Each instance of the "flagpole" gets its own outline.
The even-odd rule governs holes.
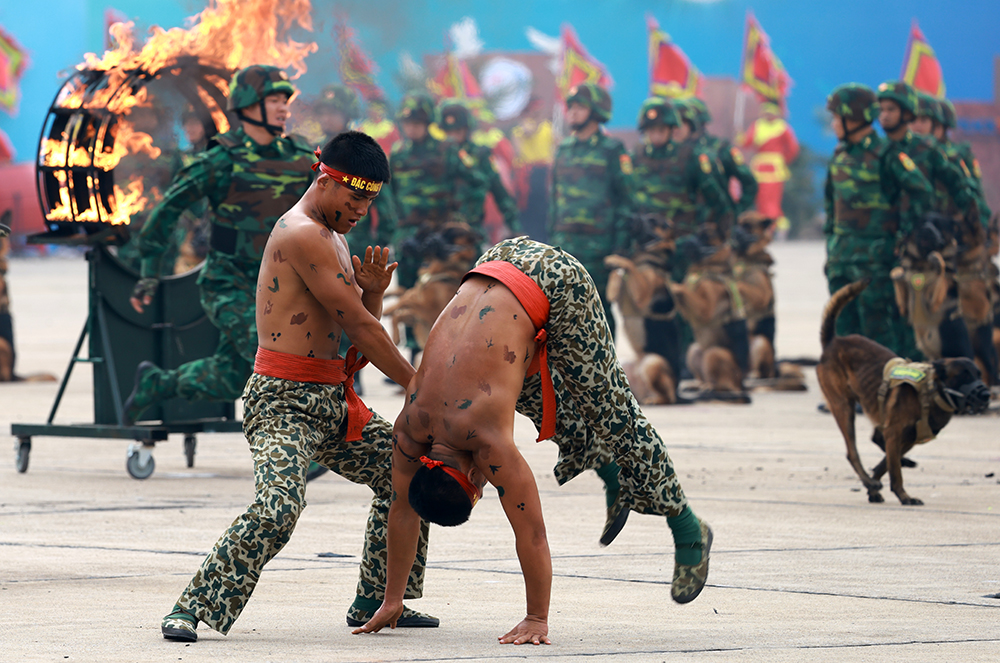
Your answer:
[[[734,139],[740,135],[743,131],[745,117],[746,93],[744,87],[741,83],[738,87],[733,119],[734,131]]]

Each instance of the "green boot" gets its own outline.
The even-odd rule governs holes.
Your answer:
[[[124,403],[124,425],[130,425],[134,423],[142,412],[152,405],[175,396],[177,379],[175,372],[163,370],[150,361],[142,361],[136,369],[134,388]]]
[[[606,504],[606,521],[599,541],[602,546],[608,546],[613,541],[623,528],[627,520],[630,510],[622,502],[621,488],[618,477],[620,469],[616,462],[613,461],[607,465],[595,470],[605,484]]]

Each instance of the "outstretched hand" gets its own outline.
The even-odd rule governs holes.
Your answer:
[[[355,280],[358,286],[365,292],[379,294],[387,289],[391,281],[392,274],[398,265],[397,261],[387,265],[389,254],[389,248],[370,247],[366,249],[364,262],[357,256],[352,256],[352,263],[354,268]]]
[[[397,621],[402,614],[404,605],[390,606],[384,603],[376,612],[368,622],[352,631],[352,634],[376,633],[386,626],[395,629]]]
[[[506,634],[498,638],[500,644],[514,644],[516,645],[529,643],[537,645],[542,644],[551,644],[550,640],[547,636],[547,621],[529,617],[526,617],[513,629]]]

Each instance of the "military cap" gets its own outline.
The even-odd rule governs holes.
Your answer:
[[[886,81],[878,86],[877,93],[878,100],[891,100],[898,104],[904,116],[908,112],[915,118],[918,107],[918,101],[917,94],[914,88],[905,82],[899,81]]]
[[[361,115],[361,105],[358,93],[353,89],[342,85],[332,84],[324,87],[320,92],[319,99],[316,104],[316,110],[327,109],[342,113],[347,120],[359,119]]]
[[[865,124],[871,124],[878,117],[880,110],[876,96],[873,90],[866,85],[855,83],[850,83],[836,87],[828,97],[826,106],[828,110],[846,120],[861,122]]]
[[[594,83],[583,83],[570,89],[566,102],[567,107],[573,103],[577,103],[587,107],[591,110],[594,119],[603,124],[610,120],[612,111],[612,101],[610,95],[606,89]]]
[[[475,127],[475,120],[469,108],[462,102],[456,99],[447,99],[442,102],[438,109],[438,126],[445,131],[460,130],[464,129],[472,131]]]
[[[644,101],[640,108],[637,120],[637,127],[639,131],[643,131],[653,126],[664,126],[673,127],[678,126],[680,121],[676,111],[667,99],[660,97],[650,97]]]
[[[406,121],[421,122],[427,124],[433,122],[435,115],[435,108],[433,98],[428,94],[424,92],[416,92],[405,95],[396,116],[397,121],[403,122]]]
[[[227,104],[227,110],[232,111],[241,109],[262,102],[264,98],[272,94],[281,93],[287,94],[290,100],[298,91],[290,81],[285,71],[277,67],[266,65],[250,65],[236,73],[230,83]]]
[[[941,113],[941,123],[947,128],[955,128],[957,125],[957,114],[954,106],[950,100],[946,99],[939,100],[939,105]]]

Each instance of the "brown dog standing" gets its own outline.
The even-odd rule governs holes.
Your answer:
[[[975,364],[967,358],[944,359],[927,364],[905,364],[893,370],[898,358],[891,350],[863,336],[835,337],[835,324],[838,313],[867,286],[867,281],[859,281],[839,289],[826,305],[821,328],[822,356],[816,370],[819,383],[829,407],[845,439],[848,460],[867,489],[869,502],[882,502],[880,477],[888,470],[891,488],[903,505],[921,505],[922,501],[908,495],[902,485],[901,459],[915,444],[929,441],[943,429],[955,412],[984,410],[989,403],[989,393]],[[857,449],[854,421],[857,402],[875,426],[874,442],[884,445],[885,456],[869,476],[862,466]]]

